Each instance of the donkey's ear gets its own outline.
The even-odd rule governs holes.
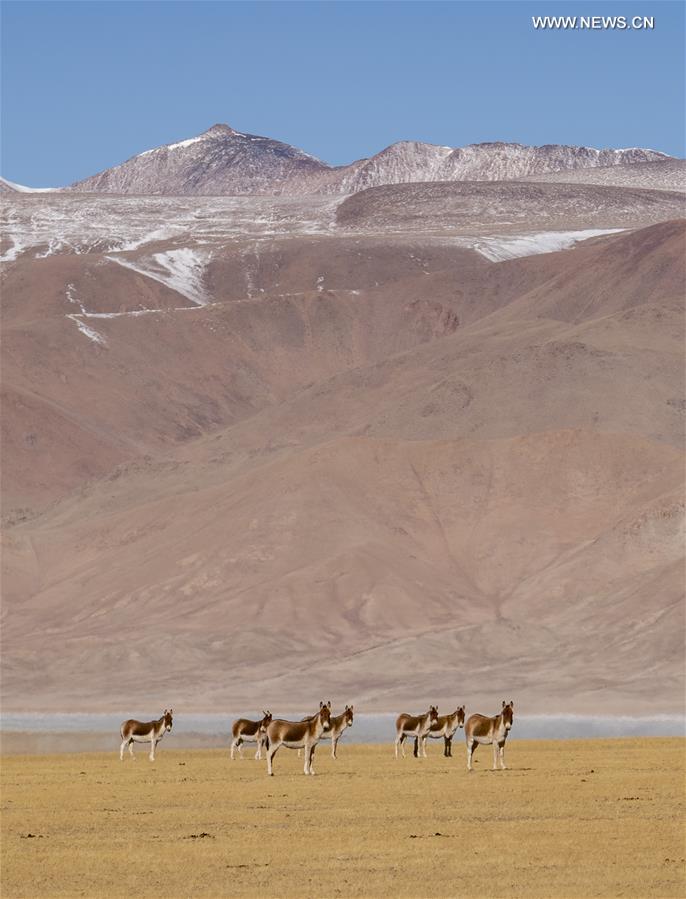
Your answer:
[[[333,708],[332,707],[332,702],[330,699],[327,703],[329,709]]]
[[[504,700],[502,702],[502,708],[504,708],[506,704]]]
[[[169,710],[169,714],[172,715],[173,713],[173,709],[170,708]]]
[[[323,701],[320,701],[319,708],[320,706],[320,711],[324,706],[324,705]]]
[[[510,707],[512,708],[514,707],[514,703],[512,699],[510,702]]]

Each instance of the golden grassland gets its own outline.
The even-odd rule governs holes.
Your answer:
[[[275,758],[275,777],[267,778],[265,763],[254,761],[248,746],[243,760],[231,762],[226,751],[174,751],[172,734],[159,746],[156,763],[149,763],[144,746],[137,747],[137,760],[120,763],[117,752],[3,757],[2,762],[2,898],[47,896],[284,897],[288,896],[651,897],[685,897],[683,811],[685,742],[677,738],[558,741],[512,741],[507,748],[508,771],[491,772],[491,746],[477,749],[475,772],[466,771],[464,742],[455,742],[453,759],[444,759],[439,743],[429,745],[430,758],[394,760],[392,745],[356,746],[340,742],[337,762],[331,759],[326,742],[317,748],[314,777],[305,777],[295,752],[282,748]]]

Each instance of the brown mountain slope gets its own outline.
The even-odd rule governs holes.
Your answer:
[[[92,342],[63,316],[38,326],[20,317],[9,330],[17,384],[29,339],[48,370],[58,372],[59,335],[75,355],[60,362],[78,382],[80,407],[90,425],[108,403],[103,419],[133,438],[139,415],[150,454],[91,481],[39,516],[9,529],[4,548],[4,703],[17,708],[118,708],[174,698],[176,708],[215,710],[265,702],[293,707],[310,703],[314,688],[383,711],[426,700],[488,702],[507,685],[528,711],[609,712],[677,711],[682,705],[683,317],[678,299],[683,281],[682,222],[594,240],[570,251],[492,264],[469,250],[430,256],[427,275],[414,247],[380,249],[378,287],[364,280],[359,295],[323,288],[298,295],[268,295],[284,272],[290,288],[326,260],[321,247],[275,248],[255,287],[255,301],[226,300],[188,312],[180,329],[173,314],[88,321],[107,338],[107,346]],[[173,428],[224,396],[221,414],[175,444]],[[324,278],[355,275],[352,243]],[[245,372],[240,402],[228,389]],[[217,259],[217,284],[226,282]]]
[[[518,358],[497,353],[502,333],[482,353],[478,334],[472,342],[466,366],[446,361],[437,375],[431,343],[510,305],[513,331],[525,335],[528,319],[597,316],[653,295],[672,299],[679,296],[683,238],[678,224],[666,224],[634,234],[600,238],[566,253],[534,256],[493,264],[475,252],[440,243],[346,237],[282,238],[259,246],[223,244],[207,261],[204,289],[210,304],[199,308],[189,297],[147,275],[150,250],[126,254],[126,267],[103,253],[61,254],[42,259],[25,256],[10,266],[3,279],[3,384],[8,396],[3,423],[6,452],[3,470],[4,513],[14,519],[20,510],[38,510],[87,478],[102,475],[118,462],[168,452],[174,445],[218,430],[290,398],[314,384],[327,395],[327,379],[359,368],[358,387],[383,403],[384,366],[365,375],[366,366],[426,343],[428,359],[421,371],[432,372],[423,395],[414,391],[420,405],[408,415],[410,433],[423,437],[444,436],[444,422],[434,434],[433,407],[461,409],[470,395],[455,372],[485,365],[486,379],[503,378],[502,398],[523,388]],[[532,332],[530,349],[536,370],[546,371],[548,357],[561,367],[603,366],[599,353],[579,342],[547,345],[546,328],[539,335]],[[475,427],[476,403],[463,414],[464,427]],[[392,404],[375,428],[395,419],[397,406]],[[600,396],[621,393],[621,381],[604,388]],[[360,417],[351,393],[350,422]],[[319,422],[302,413],[302,427]],[[308,393],[299,401],[303,407],[313,401]],[[498,403],[486,405],[500,415]]]
[[[568,228],[633,228],[684,216],[686,206],[683,193],[613,186],[557,183],[523,183],[513,182],[485,182],[396,184],[370,188],[345,199],[336,210],[337,224],[348,227],[388,229],[413,233],[452,228],[468,228],[475,234],[486,232],[496,223],[503,233]]]
[[[651,657],[656,640],[640,631],[639,622],[672,611],[672,631],[655,635],[664,644],[659,669],[676,678],[679,653],[676,566],[681,546],[677,536],[654,558],[657,533],[642,540],[641,522],[652,513],[669,528],[682,474],[680,453],[633,438],[566,431],[500,441],[399,442],[357,438],[298,453],[206,489],[196,487],[193,470],[178,471],[174,494],[95,515],[64,509],[59,518],[13,537],[15,554],[26,559],[29,546],[39,561],[40,587],[32,596],[7,597],[5,689],[31,706],[82,703],[98,693],[114,709],[133,696],[142,704],[168,692],[189,709],[250,702],[256,695],[306,704],[313,678],[374,708],[388,708],[430,687],[446,703],[456,688],[445,686],[445,673],[471,696],[487,693],[483,672],[496,684],[507,670],[520,691],[526,688],[528,709],[541,711],[551,695],[575,711],[592,710],[581,696],[596,689],[608,659],[597,654],[602,646],[624,640],[630,650],[615,657],[614,712],[656,690],[656,671],[635,673],[636,659]],[[434,644],[410,690],[405,678],[408,660],[396,647],[420,635]],[[625,594],[660,577],[668,579],[660,594],[626,608]],[[608,578],[607,531],[627,531]],[[579,624],[600,601],[605,612],[590,636]],[[672,709],[679,696],[663,690],[660,710]],[[101,503],[121,492],[115,483],[101,493]],[[372,653],[362,666],[349,664],[359,653]],[[564,659],[575,658],[571,671],[558,652],[566,642]],[[22,582],[35,571],[24,560]],[[484,645],[474,662],[474,638]],[[323,674],[336,662],[336,680]],[[656,510],[654,492],[665,498]]]

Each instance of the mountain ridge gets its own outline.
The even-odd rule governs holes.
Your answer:
[[[347,165],[333,166],[297,147],[268,137],[241,132],[224,123],[217,123],[199,135],[143,151],[116,165],[70,185],[68,191],[159,195],[350,194],[369,187],[394,183],[430,181],[502,180],[568,170],[672,160],[666,153],[645,148],[601,149],[568,145],[547,144],[539,147],[512,142],[494,141],[452,147],[411,140],[397,141],[370,157],[356,160]]]

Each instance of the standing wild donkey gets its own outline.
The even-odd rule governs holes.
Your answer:
[[[352,726],[353,722],[353,706],[346,705],[343,713],[330,719],[329,732],[331,736],[332,751],[331,753],[333,758],[336,759],[337,744],[344,730],[348,727]]]
[[[396,724],[395,757],[398,758],[398,747],[401,747],[403,759],[405,756],[404,741],[409,736],[413,736],[421,740],[425,739],[432,725],[438,718],[438,714],[437,707],[432,705],[426,714],[419,716],[412,716],[404,713],[398,716]]]
[[[235,750],[238,749],[239,757],[242,757],[242,743],[257,743],[257,750],[254,759],[261,759],[263,746],[267,750],[266,739],[266,729],[272,718],[271,712],[267,711],[263,711],[263,716],[261,720],[257,721],[241,718],[233,722],[232,729],[232,733],[233,739],[230,750],[230,756],[232,760],[235,758]]]
[[[320,708],[318,713],[310,718],[299,722],[295,722],[279,719],[272,720],[267,729],[267,736],[269,743],[267,754],[268,775],[273,775],[272,762],[274,756],[282,745],[292,749],[305,749],[304,774],[315,775],[312,763],[316,746],[330,723],[330,704],[320,703]]]
[[[151,746],[149,758],[151,762],[155,760],[155,750],[157,743],[161,740],[165,733],[172,731],[172,722],[173,709],[166,710],[159,720],[142,723],[132,718],[122,723],[120,730],[122,741],[120,748],[120,760],[123,760],[125,749],[128,745],[130,755],[134,759],[133,742],[150,742]]]
[[[326,736],[330,735],[332,747],[332,758],[337,759],[337,744],[344,730],[353,725],[353,706],[346,705],[344,712],[337,716],[332,716],[328,727],[325,733]],[[314,716],[310,716],[301,720],[305,721],[311,720]],[[300,757],[300,748],[298,751],[298,757]],[[329,701],[329,708],[331,708],[331,702]]]
[[[478,743],[493,744],[493,770],[497,770],[497,762],[499,757],[501,769],[505,770],[504,753],[505,741],[513,723],[513,700],[507,704],[503,700],[501,713],[497,716],[489,717],[478,714],[471,715],[465,726],[465,734],[467,745],[467,766],[469,771],[473,770],[472,765],[472,757]]]
[[[422,742],[423,757],[426,757],[426,738],[437,739],[444,738],[444,757],[452,757],[452,739],[457,729],[464,726],[465,718],[465,706],[460,706],[451,714],[443,716],[439,716],[436,721],[432,724],[430,730]],[[419,750],[419,737],[415,737],[413,755],[418,758]]]

